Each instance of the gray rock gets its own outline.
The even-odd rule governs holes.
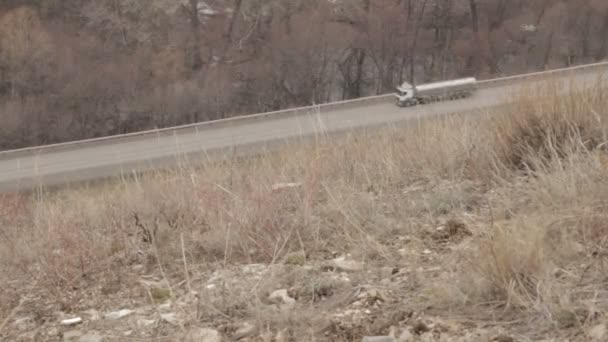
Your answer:
[[[408,330],[404,330],[397,340],[397,342],[409,342],[414,341],[414,337],[412,333]]]
[[[100,319],[101,317],[100,313],[97,310],[91,309],[88,310],[84,312],[89,315],[89,319],[92,321],[96,321]]]
[[[390,280],[393,276],[399,272],[399,269],[395,267],[392,267],[388,266],[386,267],[382,267],[380,270],[380,278],[383,280],[387,279]]]
[[[216,330],[207,328],[195,328],[186,335],[185,342],[221,342],[221,337],[220,333]]]
[[[396,341],[393,337],[387,336],[367,336],[363,338],[362,342],[396,342]]]
[[[509,336],[510,335],[501,334],[493,339],[493,342],[514,342],[514,341],[513,337]]]
[[[19,335],[15,341],[16,342],[31,342],[39,340],[39,336],[37,332],[38,331],[29,331],[25,333]]]
[[[238,340],[243,338],[252,336],[253,335],[257,332],[257,327],[249,322],[246,322],[242,324],[242,325],[234,334],[234,338]]]
[[[285,330],[282,330],[277,333],[275,337],[275,342],[286,342],[288,341],[287,334]]]
[[[123,318],[133,313],[134,311],[127,309],[123,309],[123,310],[107,313],[105,316],[105,318],[111,320],[115,320]]]
[[[17,327],[18,330],[22,331],[27,330],[35,326],[34,320],[31,317],[27,316],[28,317],[24,317],[16,319],[13,324]]]
[[[65,319],[60,322],[61,324],[66,326],[75,325],[82,323],[82,318],[80,317],[73,317],[75,318]]]
[[[79,330],[70,330],[63,333],[63,341],[67,342],[78,341],[78,339],[84,334]]]
[[[302,186],[302,183],[275,183],[277,184],[273,184],[272,189],[273,192],[281,191],[282,190],[294,188],[298,188]]]
[[[360,262],[353,260],[348,260],[342,257],[343,258],[337,258],[332,260],[332,264],[338,271],[349,272],[355,272],[360,271],[364,269],[364,264]]]
[[[56,327],[52,327],[47,331],[47,335],[50,336],[57,336],[59,333],[59,329]]]
[[[162,304],[158,306],[158,309],[161,311],[166,312],[171,310],[171,302],[167,302],[167,303]]]
[[[141,319],[137,319],[136,323],[138,327],[143,328],[151,326],[155,324],[156,322],[156,320],[151,319],[139,318]]]
[[[420,336],[418,342],[437,342],[437,341],[433,335],[433,334],[428,333]]]
[[[172,324],[176,324],[179,322],[175,313],[165,313],[160,315],[162,320],[168,323]]]
[[[268,331],[266,331],[262,333],[258,336],[258,340],[261,342],[273,342],[273,337],[274,335],[272,331],[266,330]]]
[[[597,341],[606,341],[608,336],[607,337],[608,333],[606,324],[598,324],[589,330],[589,336],[592,340]]]
[[[277,290],[270,294],[269,296],[269,300],[274,303],[283,304],[287,307],[291,307],[295,305],[296,304],[296,300],[288,295],[288,291],[285,289],[280,289],[282,290]]]
[[[427,325],[426,323],[425,323],[421,320],[416,320],[418,321],[414,322],[412,329],[413,329],[413,333],[417,335],[420,335],[430,331],[430,329]]]
[[[104,340],[103,336],[101,336],[98,332],[92,331],[84,335],[79,338],[78,342],[103,342]]]

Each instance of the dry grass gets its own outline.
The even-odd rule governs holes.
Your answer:
[[[608,312],[604,265],[608,235],[605,213],[608,206],[607,156],[604,151],[608,100],[602,96],[603,87],[562,97],[549,93],[548,101],[540,101],[532,95],[524,96],[513,106],[490,115],[449,117],[423,121],[406,128],[390,128],[374,133],[358,133],[336,141],[325,137],[312,146],[290,146],[281,151],[243,160],[229,159],[196,167],[187,167],[99,187],[29,197],[9,196],[1,200],[0,265],[7,285],[0,293],[0,318],[9,313],[28,291],[42,291],[53,301],[61,301],[64,310],[76,310],[85,304],[70,297],[79,291],[98,303],[136,283],[133,265],[143,265],[146,271],[160,273],[175,292],[211,271],[243,264],[278,264],[298,253],[298,263],[313,263],[336,254],[349,253],[370,265],[416,264],[417,258],[404,259],[396,250],[396,237],[404,236],[420,245],[442,250],[438,262],[444,270],[440,284],[436,279],[416,279],[417,301],[481,318],[509,320],[513,314],[530,318],[542,328],[574,326],[563,322],[563,312],[575,312],[576,326],[588,324],[598,314]],[[193,316],[193,321],[227,320],[254,315],[268,326],[293,325],[314,336],[315,302],[297,318],[266,313],[258,301],[232,288],[221,302],[206,301],[207,314]],[[447,222],[461,222],[473,233],[446,250],[432,238],[434,230]],[[273,192],[272,185],[283,182],[300,183],[296,187]],[[131,289],[130,298],[145,301],[146,294]],[[300,280],[308,277],[291,275]]]

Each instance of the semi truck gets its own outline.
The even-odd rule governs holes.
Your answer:
[[[416,86],[406,82],[396,87],[397,91],[395,95],[398,107],[407,107],[434,102],[464,98],[470,96],[476,90],[477,82],[476,78],[472,77],[458,79],[424,84]]]

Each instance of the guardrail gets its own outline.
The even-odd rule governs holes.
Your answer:
[[[518,75],[478,81],[478,84],[485,88],[500,86],[507,84],[534,78],[540,78],[556,76],[560,76],[567,73],[574,73],[582,71],[591,71],[595,69],[598,70],[608,68],[608,61],[604,62],[601,62],[577,66],[565,68],[555,69],[545,71],[529,73]]]
[[[304,114],[326,111],[339,110],[387,102],[393,98],[393,93],[316,105],[234,117],[229,118],[171,127],[97,138],[40,146],[4,151],[0,151],[0,159],[11,159],[33,154],[45,152],[70,150],[100,144],[112,144],[148,136],[170,135],[181,133],[189,130],[194,131],[202,131],[219,127],[224,127],[266,120],[273,120],[287,118]],[[540,78],[560,75],[570,72],[590,71],[608,68],[608,62],[601,62],[591,64],[512,76],[478,81],[480,88],[491,88],[534,78]]]

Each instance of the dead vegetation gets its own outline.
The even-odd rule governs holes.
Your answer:
[[[283,150],[240,161],[229,159],[197,166],[193,165],[99,186],[26,196],[8,195],[1,199],[0,266],[3,275],[0,296],[0,316],[11,320],[0,328],[0,336],[14,337],[20,334],[13,320],[36,311],[35,328],[56,325],[53,312],[80,313],[92,308],[104,311],[166,301],[186,304],[177,311],[181,324],[136,330],[137,337],[172,338],[199,326],[209,326],[232,338],[243,332],[242,321],[256,326],[256,336],[284,334],[288,340],[358,340],[364,335],[387,335],[390,329],[408,327],[414,335],[440,331],[456,338],[471,330],[497,327],[522,340],[567,336],[574,340],[588,340],[589,329],[604,322],[608,306],[605,270],[607,233],[608,172],[604,148],[608,101],[602,94],[604,87],[542,101],[524,97],[514,106],[486,116],[455,116],[419,122],[408,127],[354,134],[338,140],[323,138],[311,146],[288,146]],[[266,297],[280,289],[297,303],[298,311],[286,311]],[[146,290],[137,284],[150,277],[160,284]],[[347,259],[332,264],[341,255]]]

